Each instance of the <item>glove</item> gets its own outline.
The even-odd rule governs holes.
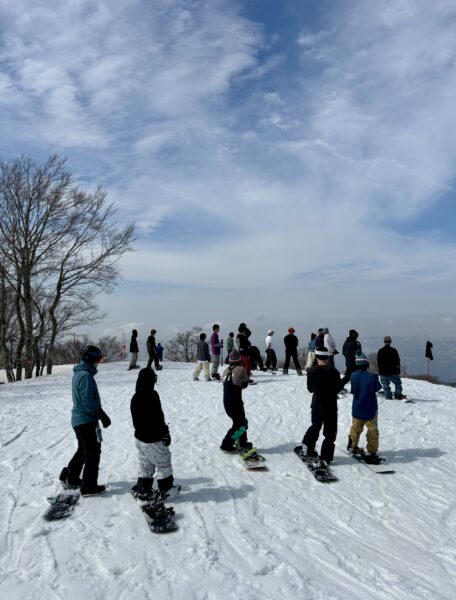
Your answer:
[[[107,414],[105,413],[103,409],[100,409],[98,416],[101,421],[104,428],[108,428],[111,424],[111,420]]]
[[[171,437],[169,433],[169,432],[163,436],[162,439],[163,445],[167,447],[168,446],[171,444]]]

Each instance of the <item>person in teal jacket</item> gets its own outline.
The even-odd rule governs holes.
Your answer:
[[[103,356],[101,350],[95,346],[88,346],[80,350],[81,362],[73,368],[72,391],[73,405],[71,417],[71,424],[74,430],[78,443],[78,449],[66,467],[64,467],[60,475],[60,479],[66,488],[80,488],[82,496],[90,496],[105,492],[105,486],[97,484],[100,457],[101,453],[101,443],[98,438],[97,431],[100,419],[104,427],[109,427],[112,422],[102,408],[99,392],[94,377],[97,372],[97,367]],[[80,478],[82,470],[82,481]]]

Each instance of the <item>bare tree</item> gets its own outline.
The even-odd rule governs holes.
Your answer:
[[[184,331],[179,333],[169,341],[166,347],[166,358],[172,362],[194,362],[196,359],[196,345],[199,340],[199,335],[203,329],[199,326],[193,326],[191,330]]]
[[[53,352],[58,333],[65,329],[59,318],[68,326],[67,311],[76,316],[80,295],[92,297],[95,291],[111,291],[120,277],[118,261],[129,248],[133,237],[133,224],[119,229],[113,219],[115,212],[112,205],[106,203],[106,192],[98,188],[92,195],[73,185],[70,174],[65,168],[65,160],[54,154],[41,166],[24,157],[8,163],[0,162],[0,259],[3,280],[13,289],[18,329],[18,340],[16,346],[16,378],[21,379],[24,366],[26,379],[32,376],[33,365],[37,363],[38,342],[47,332],[49,349],[48,374],[52,371]],[[41,314],[38,309],[43,304],[33,296],[37,289],[46,300],[46,315]],[[73,310],[68,308],[74,302]]]

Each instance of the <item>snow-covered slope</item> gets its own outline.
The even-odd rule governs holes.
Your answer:
[[[382,453],[397,473],[380,476],[337,450],[334,469],[340,481],[330,484],[319,484],[292,452],[308,425],[310,400],[305,377],[257,374],[258,385],[244,391],[250,438],[267,458],[268,472],[247,472],[235,457],[221,453],[217,447],[230,423],[223,410],[221,384],[191,381],[192,365],[165,364],[157,386],[170,427],[175,475],[184,490],[174,502],[179,531],[166,535],[152,535],[129,490],[136,477],[137,463],[129,409],[137,373],[119,363],[101,365],[97,379],[104,406],[112,420],[112,428],[105,430],[99,481],[109,485],[109,492],[100,497],[81,499],[71,517],[62,522],[47,522],[42,519],[47,497],[59,490],[57,476],[75,450],[75,438],[69,422],[71,402],[71,368],[55,375],[0,387],[0,597],[7,599],[87,599],[259,600],[454,599],[456,595],[456,483],[452,475],[455,455],[456,389],[404,379],[404,391],[415,403],[379,400],[379,417]],[[339,442],[345,444],[350,421],[351,395],[339,400]]]

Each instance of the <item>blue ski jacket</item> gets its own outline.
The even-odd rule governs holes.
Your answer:
[[[88,423],[98,423],[98,415],[101,408],[101,401],[97,386],[94,377],[97,372],[96,366],[85,362],[81,362],[75,366],[72,381],[72,392],[73,404],[71,422],[72,427]]]
[[[382,388],[377,375],[366,370],[362,369],[354,372],[351,376],[351,392],[353,393],[352,416],[359,419],[368,420],[374,418],[378,410],[378,406],[376,392]]]

